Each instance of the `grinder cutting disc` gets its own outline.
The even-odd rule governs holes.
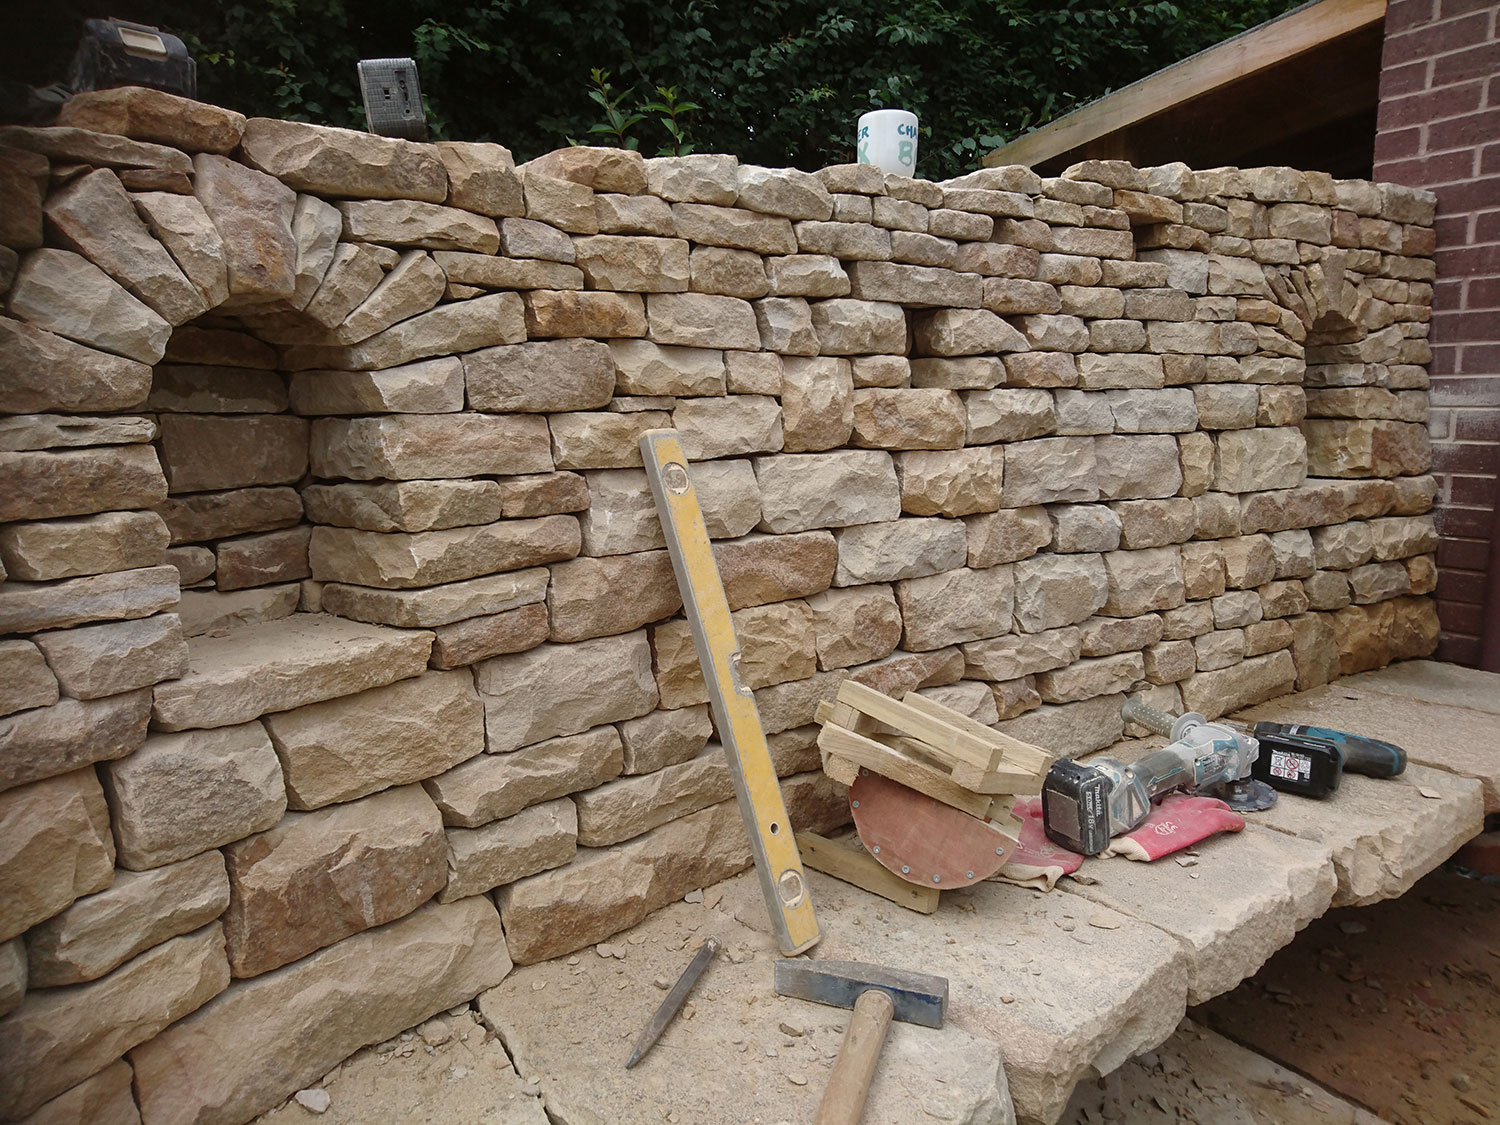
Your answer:
[[[850,791],[851,812],[861,840],[870,854],[893,873],[914,884],[941,889],[969,886],[990,876],[1008,861],[1016,846],[1015,839],[992,824],[862,767]]]

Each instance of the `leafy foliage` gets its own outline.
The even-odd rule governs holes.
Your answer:
[[[200,96],[246,112],[363,127],[355,67],[359,58],[410,55],[416,60],[434,137],[499,141],[525,160],[577,137],[659,151],[722,151],[753,163],[811,169],[853,158],[853,121],[869,108],[910,108],[922,121],[918,174],[941,179],[973,168],[983,153],[1031,127],[1295,6],[1295,0],[1220,0],[1214,4],[1126,0],[766,0],[755,5],[721,0],[579,0],[569,5],[550,0],[263,0],[255,3],[172,5],[170,29],[184,35],[199,61]]]

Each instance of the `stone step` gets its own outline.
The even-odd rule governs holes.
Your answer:
[[[432,632],[372,625],[321,614],[296,614],[282,619],[237,628],[222,636],[200,636],[189,639],[188,672],[180,679],[160,684],[155,688],[152,727],[171,731],[225,726],[245,722],[263,715],[387,685],[424,672],[433,641]]]

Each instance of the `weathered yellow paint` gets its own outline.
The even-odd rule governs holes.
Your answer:
[[[641,435],[640,448],[707,686],[721,743],[728,758],[738,802],[749,835],[759,878],[781,951],[789,957],[812,947],[820,936],[801,859],[776,776],[752,691],[741,683],[738,674],[740,651],[727,601],[681,443],[675,430],[652,430]]]

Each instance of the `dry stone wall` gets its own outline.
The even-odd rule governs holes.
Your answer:
[[[500,145],[405,142],[234,113],[138,91],[73,99],[56,129],[0,128],[5,220],[0,229],[0,891],[0,1119],[58,1120],[87,1104],[148,1121],[245,1121],[353,1051],[496,984],[512,966],[580,949],[750,860],[635,442],[644,429],[672,426],[683,436],[785,796],[796,822],[824,830],[848,818],[843,793],[818,770],[813,711],[848,676],[892,694],[914,689],[1056,751],[1078,754],[1116,740],[1126,692],[1210,715],[1432,649],[1436,636],[1426,414],[1433,201],[1427,193],[1282,169],[1198,171],[1089,161],[1053,180],[1005,167],[934,185],[852,165],[811,173],[740,166],[735,159],[568,148],[516,168]]]

